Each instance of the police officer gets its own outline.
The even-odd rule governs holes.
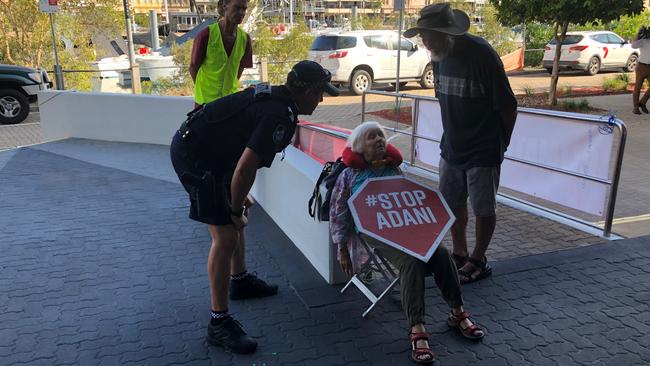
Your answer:
[[[213,101],[192,112],[176,133],[171,143],[171,158],[174,168],[190,198],[190,218],[207,224],[212,240],[207,267],[212,309],[207,338],[210,344],[222,346],[236,353],[253,353],[258,345],[228,313],[228,293],[231,300],[269,296],[277,293],[277,285],[269,284],[246,271],[244,256],[244,228],[248,222],[248,209],[253,201],[247,198],[258,168],[270,167],[276,154],[285,149],[292,139],[296,127],[298,114],[310,115],[322,100],[323,92],[336,96],[339,90],[330,84],[331,74],[317,63],[310,61],[302,61],[293,66],[284,85],[272,87],[265,83]]]

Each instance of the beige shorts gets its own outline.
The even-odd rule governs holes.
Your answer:
[[[500,176],[500,166],[492,167],[476,167],[464,170],[456,167],[450,164],[441,157],[439,165],[439,172],[440,176],[439,189],[451,209],[466,206],[468,195],[475,216],[493,216],[496,212],[496,194],[498,189]]]

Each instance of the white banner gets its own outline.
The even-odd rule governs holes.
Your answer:
[[[553,168],[591,177],[608,180],[615,134],[602,134],[599,130],[599,124],[570,117],[578,114],[568,114],[562,117],[519,111],[516,127],[501,170],[501,186],[529,195],[540,198],[595,215],[603,216],[609,185],[566,173],[555,171],[544,167]],[[419,100],[419,108],[417,124],[417,134],[439,140],[443,136],[439,101]],[[437,142],[418,139],[416,143],[417,158],[423,163],[437,167],[440,159],[440,148]],[[539,166],[524,163],[517,160],[533,163]]]

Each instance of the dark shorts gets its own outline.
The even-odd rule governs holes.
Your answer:
[[[451,208],[464,207],[467,205],[467,201],[468,195],[475,216],[492,216],[496,214],[496,196],[499,184],[500,176],[500,166],[492,167],[476,167],[468,169],[461,169],[449,163],[441,157],[439,165],[439,188],[443,196]]]
[[[232,224],[230,216],[230,184],[233,172],[226,173],[202,168],[197,166],[196,162],[182,138],[176,133],[172,141],[170,148],[171,162],[178,177],[189,196],[190,202],[189,218],[207,224],[219,226]]]

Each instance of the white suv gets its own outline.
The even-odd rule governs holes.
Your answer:
[[[352,92],[359,95],[371,88],[374,81],[396,83],[398,37],[397,32],[376,30],[377,31],[355,31],[331,34],[324,34],[316,37],[309,52],[309,59],[317,62],[332,73],[332,84],[347,84]],[[433,75],[429,53],[408,39],[403,37],[399,43],[400,53],[400,86],[404,85],[409,81],[418,81],[423,88],[434,88]]]
[[[595,75],[602,69],[615,69],[620,68],[628,72],[634,71],[640,50],[631,47],[630,43],[613,32],[605,31],[589,31],[587,32],[568,32],[563,42],[559,63],[560,69],[584,70],[589,75]],[[554,39],[546,45],[543,60],[543,66],[551,73],[552,71],[556,40]]]

